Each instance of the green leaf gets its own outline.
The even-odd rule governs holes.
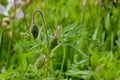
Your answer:
[[[71,25],[66,27],[60,32],[60,36],[62,36],[66,33],[74,29],[77,25],[77,23],[75,23]]]

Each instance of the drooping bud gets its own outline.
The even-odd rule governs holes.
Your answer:
[[[31,32],[34,39],[35,38],[36,39],[37,38],[39,33],[39,29],[37,25],[33,24],[31,28]]]

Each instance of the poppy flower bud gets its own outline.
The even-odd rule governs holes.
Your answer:
[[[31,28],[31,32],[34,39],[35,38],[36,39],[37,38],[39,33],[39,29],[37,25],[33,24]]]
[[[46,55],[41,55],[35,62],[35,64],[34,64],[37,69],[39,69],[45,66],[46,59]]]
[[[50,48],[53,49],[57,44],[58,46],[58,38],[53,38],[51,41],[51,42]]]
[[[56,46],[58,45],[58,38],[60,27],[61,26],[58,26],[53,37],[51,41],[51,45],[50,48],[52,49]]]

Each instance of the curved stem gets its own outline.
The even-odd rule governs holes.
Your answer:
[[[46,35],[47,39],[48,46],[49,48],[49,42],[47,30],[45,23],[45,21],[43,13],[41,10],[37,10],[33,13],[32,22],[34,25],[35,23],[35,16],[37,12],[39,12],[42,18],[43,23]]]

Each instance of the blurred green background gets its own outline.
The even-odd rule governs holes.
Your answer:
[[[24,18],[20,19],[10,18],[10,23],[12,35],[11,39],[9,36],[11,34],[9,29],[2,27],[3,19],[6,17],[2,14],[0,14],[0,72],[0,80],[57,80],[55,79],[64,80],[120,80],[120,59],[119,61],[120,55],[120,14],[119,16],[120,9],[120,5],[119,1],[115,0],[106,0],[102,2],[98,2],[101,0],[31,0],[30,2],[21,7],[21,8],[24,13]],[[36,24],[39,30],[38,38],[34,39],[30,31],[32,24],[32,17],[35,10],[41,10],[44,15],[46,25],[43,25],[41,16],[37,13],[35,17]],[[12,8],[9,12],[10,16],[20,5]],[[7,0],[0,0],[0,4],[7,6]],[[60,30],[56,30],[57,26],[60,26]],[[56,38],[55,34],[58,34]],[[26,0],[22,0],[25,2]]]

